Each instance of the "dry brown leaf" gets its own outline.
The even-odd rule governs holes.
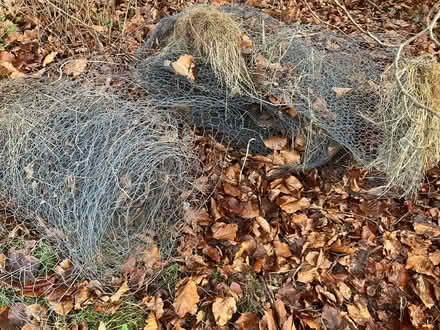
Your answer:
[[[221,260],[221,255],[218,248],[213,247],[209,245],[203,248],[203,253],[210,257],[213,260],[217,263],[219,263]]]
[[[440,251],[438,250],[429,253],[429,258],[433,265],[436,266],[440,265]]]
[[[358,296],[355,296],[355,304],[347,304],[347,309],[349,314],[351,318],[361,325],[364,325],[372,321],[372,317],[368,309],[368,306],[366,301]]]
[[[236,253],[235,258],[239,258],[240,257],[245,253],[256,248],[256,243],[254,239],[250,239],[245,241],[240,244],[240,248],[238,252]]]
[[[76,77],[85,72],[85,71],[87,67],[88,61],[85,57],[80,59],[76,59],[69,62],[64,66],[64,73],[68,75],[73,75],[71,76]]]
[[[241,191],[240,190],[237,186],[230,184],[227,182],[226,181],[223,185],[224,192],[229,195],[234,197],[238,197],[241,195]]]
[[[423,274],[432,276],[435,278],[437,278],[436,274],[433,273],[433,266],[431,262],[427,256],[421,255],[409,255],[407,259],[406,269],[415,271],[416,272],[420,274]]]
[[[158,330],[160,329],[156,317],[154,313],[149,313],[147,318],[145,321],[145,323],[144,330]]]
[[[311,265],[313,266],[317,266],[317,261],[320,253],[317,251],[311,251],[304,257],[305,261]]]
[[[0,272],[4,272],[6,267],[6,262],[7,258],[6,255],[2,254],[0,254]]]
[[[237,299],[236,300],[242,297],[243,295],[243,291],[241,287],[238,283],[234,282],[232,282],[230,286],[230,291],[233,296]]]
[[[148,310],[149,310],[153,311],[157,319],[159,319],[163,316],[164,312],[164,303],[161,297],[157,295],[153,297],[152,296],[144,297],[142,301],[146,306]]]
[[[242,206],[242,208],[240,212],[240,216],[246,219],[251,219],[256,217],[260,215],[260,211],[258,203],[250,200]]]
[[[221,211],[221,209],[217,204],[216,200],[213,198],[211,198],[210,201],[210,206],[212,218],[216,221],[223,217],[223,215]]]
[[[326,297],[328,301],[333,303],[334,304],[338,303],[337,302],[336,296],[331,292],[326,289],[326,288],[319,285],[318,284],[315,288],[316,292],[321,296],[322,296]]]
[[[333,87],[332,89],[336,94],[337,97],[340,97],[345,96],[349,94],[351,92],[352,88],[343,88]]]
[[[16,57],[12,54],[6,51],[0,51],[0,62],[13,62],[15,58]]]
[[[264,217],[259,216],[255,218],[257,224],[267,233],[271,233],[271,227],[270,225]]]
[[[315,280],[316,279],[318,279],[319,275],[317,269],[317,267],[304,267],[298,272],[297,276],[297,280],[304,283],[309,283]]]
[[[281,150],[280,153],[280,157],[284,160],[283,164],[290,165],[292,165],[300,163],[301,157],[297,150]]]
[[[82,304],[85,302],[89,299],[89,288],[85,286],[83,286],[77,291],[74,297],[75,306],[75,310],[79,310],[83,308]]]
[[[270,330],[277,330],[277,326],[276,322],[274,318],[273,312],[270,308],[270,310],[265,310],[264,313],[264,318],[267,323],[267,329]]]
[[[426,319],[426,315],[424,311],[424,307],[419,305],[410,304],[408,307],[409,314],[411,319],[411,323],[417,328],[420,328],[425,321]]]
[[[240,45],[243,53],[247,54],[251,52],[252,51],[253,43],[251,39],[247,35],[243,33],[241,36],[240,41]]]
[[[214,238],[220,240],[228,240],[233,241],[235,240],[238,229],[238,228],[237,224],[228,224],[220,222],[216,222],[212,227],[213,235]]]
[[[346,323],[344,319],[341,311],[333,307],[328,304],[325,304],[322,311],[322,320],[326,320],[326,329],[330,330],[334,330],[345,329]]]
[[[279,298],[275,301],[274,306],[275,310],[278,317],[278,321],[281,325],[285,323],[287,320],[287,313],[284,302],[280,299]]]
[[[272,149],[273,150],[281,150],[287,146],[288,141],[286,137],[277,136],[273,136],[264,140],[264,145],[268,148]]]
[[[298,214],[300,215],[294,215],[291,217],[291,221],[293,224],[300,225],[300,226],[305,224],[310,220],[307,216],[303,214]]]
[[[238,163],[234,165],[229,167],[224,171],[225,180],[230,183],[236,186],[239,186],[239,177],[241,169]]]
[[[58,53],[57,51],[54,51],[50,53],[44,58],[42,65],[44,67],[53,62]]]
[[[136,265],[136,256],[133,255],[129,255],[124,262],[121,267],[121,271],[123,275],[127,278],[129,274],[133,273],[135,271]]]
[[[352,291],[350,287],[342,281],[338,281],[337,285],[340,293],[341,293],[345,300],[346,299],[348,301],[350,300],[352,295]]]
[[[32,317],[35,320],[39,322],[42,320],[48,319],[47,318],[48,310],[44,307],[38,304],[31,304],[33,305],[26,306],[26,313],[27,315]]]
[[[439,237],[440,235],[440,226],[438,226],[431,224],[418,221],[414,223],[414,228],[416,233],[426,235],[426,237],[434,238],[435,237]]]
[[[2,70],[1,66],[6,71],[4,75],[9,75],[9,77],[14,78],[18,78],[25,77],[25,74],[16,69],[12,63],[4,61],[0,61],[0,74]],[[1,73],[0,76],[2,75]]]
[[[69,259],[65,259],[60,263],[59,264],[59,265],[62,269],[66,271],[72,268],[72,263]]]
[[[258,328],[258,319],[256,313],[250,312],[244,312],[246,313],[242,313],[238,319],[235,323],[235,324],[238,328],[238,330],[250,330],[254,329],[257,330]]]
[[[242,211],[243,206],[242,205],[238,199],[234,197],[226,197],[223,202],[223,207],[233,213],[238,214]]]
[[[262,55],[258,55],[257,57],[256,55],[255,61],[256,67],[259,72],[264,72],[265,70],[282,71],[282,67],[281,63],[271,63],[267,58]]]
[[[225,326],[230,320],[237,310],[236,302],[233,297],[217,297],[214,302],[212,306],[212,311],[217,325],[221,326]]]
[[[198,311],[196,315],[196,319],[198,322],[202,322],[205,321],[206,317],[206,313],[204,311],[200,310],[201,311]]]
[[[394,259],[395,258],[397,258],[400,254],[402,250],[402,246],[400,242],[397,238],[397,233],[395,232],[390,233],[385,231],[384,236],[384,250],[388,256],[389,256]]]
[[[197,305],[200,300],[197,290],[197,286],[195,280],[189,279],[180,289],[179,287],[176,297],[174,306],[177,314],[182,319],[187,313],[191,314],[195,314],[197,311]]]
[[[313,319],[305,318],[301,320],[309,327],[316,330],[321,330],[321,323]]]
[[[295,149],[301,152],[303,152],[305,149],[305,137],[300,135],[295,137],[295,141],[294,143]]]
[[[52,309],[58,314],[64,316],[65,316],[71,311],[72,311],[74,306],[72,297],[69,296],[64,298],[63,299],[61,302],[50,302],[49,300],[49,304],[50,304]]]
[[[292,107],[289,107],[286,111],[289,116],[293,117],[293,118],[297,116],[297,112],[296,108]]]
[[[294,323],[294,320],[292,315],[291,314],[284,324],[282,324],[282,330],[295,330],[297,329]]]
[[[195,65],[193,56],[189,55],[181,55],[178,60],[170,63],[171,66],[177,74],[185,77],[193,81],[197,80],[196,79],[196,67]]]
[[[184,321],[184,320],[178,320],[176,324],[173,326],[175,326],[175,330],[188,330],[183,327]]]
[[[292,253],[287,243],[285,243],[281,242],[277,240],[273,242],[275,250],[276,255],[280,257],[288,258],[292,256]]]
[[[161,257],[160,255],[160,251],[157,245],[156,241],[153,241],[150,247],[145,249],[144,252],[143,260],[145,265],[146,270],[149,272],[155,269],[160,266]]]
[[[115,303],[119,302],[122,295],[129,291],[128,282],[126,281],[124,281],[120,288],[118,290],[114,295],[110,297],[110,301],[113,303]]]
[[[432,286],[430,282],[422,275],[417,275],[416,278],[416,290],[419,297],[423,303],[427,308],[432,308],[435,304],[435,300],[433,296],[432,295]]]
[[[296,191],[302,189],[303,187],[302,183],[294,176],[290,176],[285,180],[285,184],[288,189],[293,192],[294,191]]]
[[[280,206],[282,210],[289,214],[292,214],[300,210],[302,210],[307,209],[310,205],[310,200],[304,197],[299,200],[291,202],[281,204]]]

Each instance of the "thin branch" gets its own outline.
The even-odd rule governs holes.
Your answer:
[[[324,24],[329,26],[338,30],[345,35],[347,34],[342,30],[342,29],[335,25],[329,23],[321,19],[315,12],[311,7],[307,0],[303,0],[303,1],[308,8],[312,15],[318,20]]]
[[[382,41],[373,34],[370,32],[363,29],[353,18],[349,12],[344,5],[340,4],[341,3],[337,0],[333,0],[337,5],[339,7],[343,10],[353,24],[358,28],[360,32],[367,35],[372,39],[378,43],[380,45],[384,47],[385,47],[395,48],[399,46],[397,45],[386,43]]]
[[[393,64],[395,68],[394,78],[395,78],[402,93],[406,96],[417,106],[421,108],[430,112],[438,118],[440,119],[440,115],[431,109],[414,98],[404,87],[398,75],[399,67],[399,63],[403,49],[415,40],[427,32],[436,45],[440,46],[439,41],[434,37],[433,29],[437,22],[440,18],[440,9],[430,23],[428,18],[429,23],[427,27],[415,35],[408,39],[402,43],[398,44],[393,44],[387,43],[382,41],[378,38],[372,33],[363,29],[353,18],[345,6],[341,4],[338,0],[334,0],[337,6],[341,8],[346,14],[352,23],[359,29],[361,33],[366,34],[380,45],[384,47],[393,48],[398,48]]]

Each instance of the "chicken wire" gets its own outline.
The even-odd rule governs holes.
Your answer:
[[[0,192],[4,200],[8,200],[18,216],[28,220],[45,237],[54,239],[64,254],[71,259],[76,269],[90,277],[97,276],[103,279],[117,271],[127,256],[156,240],[165,259],[170,254],[176,243],[175,225],[182,217],[183,203],[190,202],[192,186],[199,166],[190,132],[180,137],[178,128],[181,124],[178,119],[145,101],[134,103],[128,102],[108,93],[104,90],[77,82],[65,81],[50,83],[27,79],[23,80],[8,80],[0,82]]]
[[[377,155],[377,148],[383,141],[383,129],[371,117],[380,102],[380,87],[384,70],[392,60],[392,52],[382,49],[373,56],[365,42],[334,33],[322,26],[297,24],[287,25],[253,8],[234,6],[222,6],[219,11],[230,14],[253,43],[250,53],[244,55],[250,73],[256,85],[244,87],[238,94],[227,88],[212,68],[212,63],[202,54],[197,53],[186,40],[179,40],[179,35],[171,37],[177,21],[186,15],[191,15],[192,8],[176,16],[165,18],[154,31],[139,54],[140,61],[135,70],[136,79],[155,101],[168,106],[184,105],[188,112],[188,120],[196,127],[216,133],[225,138],[236,148],[258,153],[269,153],[269,149],[265,147],[264,140],[273,136],[289,136],[291,141],[297,136],[306,136],[306,149],[301,156],[301,168],[320,167],[331,158],[329,151],[345,147],[363,164],[370,163]],[[175,61],[183,54],[194,55],[198,78],[194,81],[178,75],[163,64],[167,61]],[[151,49],[157,40],[161,46],[159,53],[151,55]],[[285,105],[295,110],[298,115],[292,116],[282,110]],[[267,94],[278,100],[275,104],[268,101]]]

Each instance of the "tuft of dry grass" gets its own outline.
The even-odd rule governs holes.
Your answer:
[[[389,187],[397,185],[405,188],[404,195],[414,195],[419,189],[425,172],[440,163],[440,65],[431,57],[425,56],[406,60],[396,72],[405,90],[411,97],[407,96],[398,85],[397,81],[393,81],[393,85],[381,104],[382,108],[383,121],[385,125],[386,139],[384,144],[386,148],[382,150],[382,155],[378,158],[383,162],[382,166],[387,176]],[[415,104],[414,99],[430,109],[425,109]]]
[[[221,82],[234,93],[241,94],[253,89],[253,82],[248,70],[242,51],[242,32],[239,25],[230,14],[219,11],[212,7],[201,6],[192,8],[177,19],[173,35],[170,39],[175,42],[182,42],[190,49],[194,51],[196,56],[202,56],[206,58],[217,78]]]
[[[129,1],[122,6],[116,7],[114,1],[78,0],[10,0],[5,3],[1,9],[4,15],[18,25],[18,32],[29,31],[36,34],[36,38],[41,41],[47,40],[50,46],[58,51],[61,49],[66,50],[66,55],[70,56],[105,49],[113,48],[126,49],[122,45],[127,37],[126,32],[130,32],[131,35],[136,34],[132,31],[126,31],[130,20],[137,6],[136,2]]]

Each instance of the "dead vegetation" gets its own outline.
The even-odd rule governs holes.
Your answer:
[[[102,86],[86,86],[84,82],[63,80],[47,84],[39,80],[25,79],[13,79],[0,82],[1,89],[9,92],[0,96],[0,140],[2,144],[0,174],[2,178],[0,192],[3,198],[13,198],[15,213],[18,217],[32,221],[34,227],[43,235],[57,242],[60,252],[71,259],[75,272],[90,277],[111,278],[113,272],[118,271],[127,256],[151,245],[154,240],[161,248],[162,257],[169,255],[174,251],[177,241],[175,227],[183,218],[183,205],[192,201],[191,189],[199,168],[191,134],[179,139],[178,127],[180,123],[174,118],[147,102],[131,103],[105,91]]]
[[[434,57],[427,56],[405,60],[400,64],[398,70],[394,74],[401,80],[403,88],[411,95],[407,96],[395,81],[384,90],[378,118],[383,122],[385,131],[384,142],[380,151],[381,155],[372,165],[384,170],[387,176],[388,189],[395,185],[406,188],[404,194],[414,196],[423,182],[426,171],[437,165],[440,160],[440,105],[438,85],[440,80],[440,65]],[[415,104],[414,99],[424,105],[427,109]]]
[[[202,7],[189,10],[180,17],[177,18],[172,37],[172,41],[176,42],[178,48],[182,42],[187,51],[194,55],[203,57],[209,64],[219,82],[223,83],[226,88],[230,90],[232,94],[241,94],[253,90],[253,82],[247,68],[245,60],[242,54],[243,45],[245,36],[243,34],[238,23],[229,14],[219,11],[212,7]]]
[[[249,92],[245,76],[220,69],[241,64],[236,57],[228,65],[219,56],[230,51],[203,49],[211,43],[193,43],[189,37],[182,43],[196,51],[181,61],[182,46],[145,64],[144,69],[156,68],[155,77],[142,87],[155,88],[156,107],[166,108],[165,126],[157,125],[157,118],[150,115],[150,104],[114,75],[104,79],[103,90],[86,93],[75,85],[67,95],[58,95],[61,82],[51,86],[40,85],[37,99],[17,82],[0,82],[1,86],[17,86],[0,95],[3,118],[1,137],[13,142],[1,149],[0,154],[23,163],[1,169],[3,187],[29,203],[27,210],[8,199],[6,211],[1,213],[0,294],[0,327],[18,326],[30,329],[49,327],[80,329],[211,329],[225,326],[240,329],[381,329],[432,330],[438,327],[440,316],[438,282],[440,278],[439,229],[440,171],[434,166],[438,159],[438,102],[437,98],[438,64],[432,57],[403,57],[395,73],[410,96],[404,94],[392,76],[383,82],[377,69],[367,74],[361,68],[372,63],[352,64],[376,53],[371,43],[359,45],[350,38],[348,44],[326,30],[323,39],[313,39],[324,26],[309,26],[295,31],[257,9],[243,20],[243,11],[236,8],[227,12],[239,26],[241,54],[255,87],[270,91],[265,95],[232,95],[227,88]],[[95,51],[100,42],[121,41],[112,49],[135,53],[147,25],[160,14],[175,12],[180,3],[163,11],[162,2],[150,5],[120,0],[113,9],[96,1],[51,2],[54,6],[45,9],[41,2],[20,1],[30,6],[26,12],[37,25],[18,25],[14,33],[12,17],[0,18],[0,69],[0,77],[29,75],[66,56],[80,54],[69,67],[63,63],[55,70],[58,75],[66,74],[90,88],[91,78],[103,62],[82,56]],[[366,179],[374,172],[359,168],[314,170],[268,180],[273,167],[294,163],[309,149],[324,152],[353,138],[352,131],[344,131],[343,121],[356,122],[364,145],[371,127],[362,124],[378,123],[391,143],[385,144],[380,130],[372,155],[380,155],[374,167],[386,174],[390,183],[412,188],[404,192],[413,199],[372,198]],[[150,240],[154,230],[141,231],[140,248],[129,254],[125,248],[139,242],[127,230],[126,223],[113,223],[108,233],[105,227],[112,207],[122,200],[133,206],[144,199],[148,209],[145,226],[158,220],[185,212],[176,230],[179,245],[164,234],[158,242]],[[377,4],[352,2],[348,10],[369,31],[386,27],[408,33],[420,31],[406,2],[382,2]],[[285,20],[335,24],[346,32],[357,29],[336,4],[300,2],[286,8],[264,4],[268,12]],[[192,108],[193,121],[232,135],[246,153],[224,154],[226,147],[207,139],[184,134],[192,143],[183,153],[185,171],[162,160],[168,154],[176,154],[184,124],[180,116]],[[66,217],[49,216],[53,225],[66,233],[83,232],[84,241],[40,239],[33,225],[34,215],[47,211],[41,198],[57,212],[67,205]],[[335,103],[340,109],[368,107],[363,116],[334,119],[334,108],[321,96],[331,89],[337,96]],[[309,120],[302,135],[284,136],[302,113],[317,109],[314,119],[328,125],[321,128]],[[125,188],[157,179],[170,194],[132,194]],[[99,138],[121,138],[107,162],[118,159],[111,167],[92,163],[103,155]],[[188,182],[199,191],[210,192],[206,187],[216,187],[203,208],[195,208],[188,198]],[[187,152],[196,163],[202,162],[211,176],[193,179],[193,166],[186,163]],[[75,146],[90,154],[81,158],[75,176],[58,169],[71,169]],[[47,31],[51,41],[36,48],[27,48],[28,43],[35,42],[37,29]],[[83,269],[88,278],[69,278],[79,260],[86,260],[89,266]],[[64,194],[80,196],[76,214],[61,198]],[[141,173],[144,178],[134,181],[118,174],[117,168]],[[115,18],[111,30],[102,22],[96,8]],[[182,27],[194,38],[211,36],[194,35],[193,26],[198,26],[195,16]],[[145,136],[153,138],[154,157],[141,146]],[[415,48],[435,52],[432,43],[419,39]],[[50,154],[45,163],[25,167],[31,159]],[[359,161],[366,152],[357,146],[348,148]],[[57,189],[33,190],[44,185],[42,175],[47,183],[59,183]],[[12,274],[25,274],[29,281],[11,281]],[[137,146],[130,157],[112,157],[130,150],[130,146]],[[94,244],[98,249],[96,260],[86,254]],[[251,155],[251,151],[272,149],[270,155]],[[146,120],[132,125],[126,123],[139,115]],[[317,133],[332,132],[330,144]],[[303,104],[298,106],[293,91],[301,93]],[[118,97],[127,91],[134,104]],[[97,238],[89,223],[100,224]],[[374,99],[365,98],[365,92],[379,92]],[[265,100],[264,107],[255,107],[256,98]],[[272,28],[280,29],[277,38],[271,38]],[[62,220],[80,220],[77,227]],[[253,148],[258,138],[265,149]],[[102,112],[102,101],[113,117]],[[270,127],[278,117],[281,127]],[[103,265],[113,276],[103,276]],[[361,21],[370,15],[373,25]],[[103,93],[108,98],[96,98],[95,92]],[[171,260],[163,249],[174,252]],[[108,191],[113,187],[117,193],[111,197]],[[372,108],[380,117],[371,118]],[[371,158],[359,163],[372,165]],[[328,70],[335,73],[333,77],[324,75]],[[8,15],[19,7],[7,8]],[[327,57],[328,47],[335,52]],[[341,136],[334,142],[337,130]]]

